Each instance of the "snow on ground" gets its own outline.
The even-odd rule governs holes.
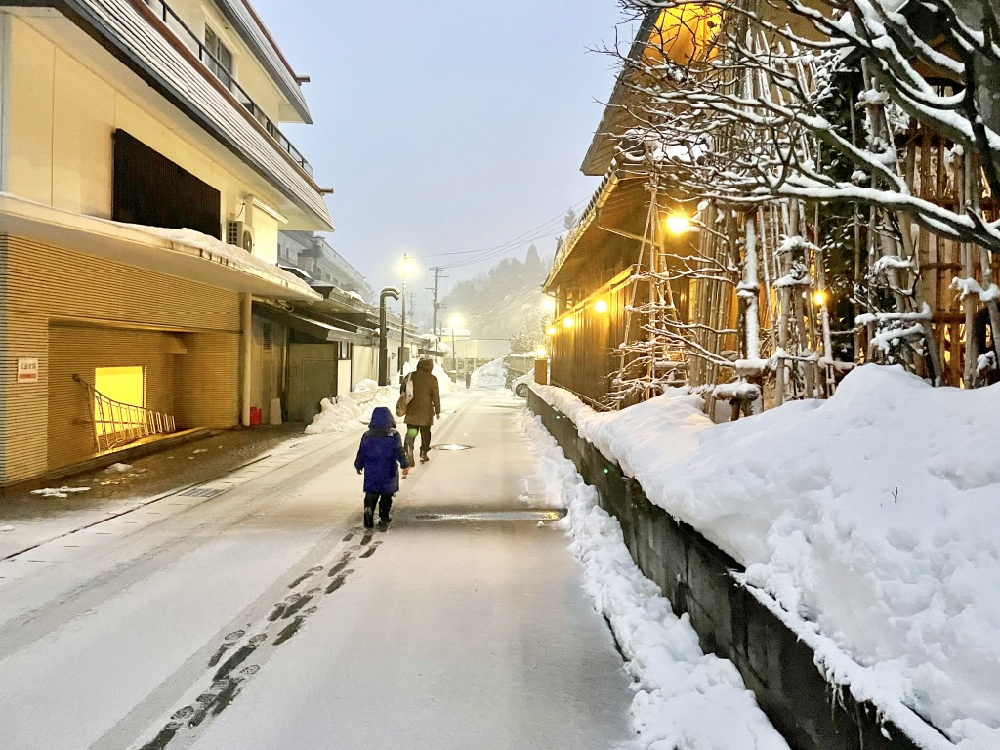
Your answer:
[[[702,652],[686,614],[678,619],[656,585],[644,577],[631,558],[618,521],[599,507],[596,490],[585,482],[537,418],[523,412],[517,425],[531,445],[539,470],[537,480],[545,506],[565,505],[568,512],[562,524],[572,542],[569,549],[584,567],[585,588],[609,622],[627,661],[626,672],[633,678],[636,692],[629,715],[640,738],[635,747],[651,750],[787,750],[787,744],[770,723],[731,662]]]
[[[503,388],[506,384],[506,375],[503,356],[491,361],[475,370],[472,375],[472,386],[477,387],[491,389]]]
[[[90,491],[91,487],[75,487],[63,486],[58,488],[47,488],[31,490],[30,494],[43,497],[62,498],[66,498],[71,494]]]
[[[311,434],[337,433],[359,428],[369,423],[373,409],[379,406],[387,406],[394,408],[398,395],[398,389],[394,386],[377,387],[372,389],[371,385],[374,381],[367,380],[359,383],[352,395],[339,396],[333,399],[325,398],[320,402],[321,410],[306,428],[306,433]]]
[[[458,388],[455,383],[451,380],[439,363],[435,360],[433,368],[433,373],[438,381],[440,393],[443,394],[455,392]],[[415,371],[418,360],[412,359],[404,363],[402,373],[403,376]]]
[[[715,425],[701,412],[701,400],[680,389],[617,413],[598,414],[567,392],[548,386],[535,386],[536,391],[573,420],[582,435],[641,483],[650,500],[695,528],[747,567],[746,582],[817,651],[817,663],[831,681],[850,686],[855,698],[873,700],[889,717],[915,735],[921,725],[913,710],[932,721],[952,742],[930,731],[916,737],[923,747],[992,750],[1000,746],[1000,540],[1000,464],[992,447],[1000,405],[1000,385],[972,391],[932,387],[897,367],[864,366],[847,376],[834,397],[826,401],[798,401],[738,422]]]

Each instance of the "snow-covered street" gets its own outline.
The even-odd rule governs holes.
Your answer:
[[[362,530],[360,481],[352,467],[359,432],[305,440],[273,459],[252,466],[197,493],[169,497],[3,562],[0,585],[0,737],[4,748],[51,750],[146,748],[609,748],[631,738],[627,714],[633,695],[612,635],[582,588],[582,574],[551,511],[532,511],[519,499],[535,466],[512,418],[524,403],[507,392],[448,395],[434,443],[472,446],[467,450],[438,450],[402,484],[388,532]]]

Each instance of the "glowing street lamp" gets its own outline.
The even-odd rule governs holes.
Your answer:
[[[556,301],[554,298],[546,296],[543,302],[543,306],[546,310],[550,312],[554,312],[556,307]]]
[[[814,304],[818,307],[822,307],[827,303],[829,294],[825,290],[819,289],[814,292],[812,298]]]
[[[678,235],[685,234],[690,231],[691,225],[689,218],[685,214],[676,213],[668,216],[665,222],[667,229],[671,234]]]

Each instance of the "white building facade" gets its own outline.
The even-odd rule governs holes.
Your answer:
[[[46,475],[127,445],[133,437],[163,428],[230,427],[249,420],[252,371],[251,306],[253,298],[311,301],[320,298],[305,283],[276,267],[280,229],[331,230],[332,221],[309,164],[281,133],[278,122],[311,122],[300,82],[248,4],[234,0],[148,0],[4,0],[0,2],[0,487]],[[118,413],[98,410],[95,389],[120,407]],[[21,377],[33,365],[34,377]]]

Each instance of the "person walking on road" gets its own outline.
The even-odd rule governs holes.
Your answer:
[[[402,468],[404,477],[408,474],[409,468],[400,437],[390,410],[386,407],[375,407],[367,430],[362,437],[354,464],[358,474],[364,474],[364,527],[373,528],[375,508],[378,503],[380,525],[387,525],[391,520],[390,513],[394,494],[398,491],[399,481],[397,465]]]
[[[472,370],[467,370],[465,374],[465,380],[466,388],[470,390],[472,379]]]
[[[423,357],[418,363],[415,371],[406,376],[400,386],[400,403],[404,404],[405,423],[407,427],[405,442],[405,452],[410,465],[414,464],[413,453],[417,432],[421,437],[420,458],[422,462],[428,461],[432,438],[431,430],[435,417],[440,418],[441,408],[438,382],[433,373],[433,359]]]

